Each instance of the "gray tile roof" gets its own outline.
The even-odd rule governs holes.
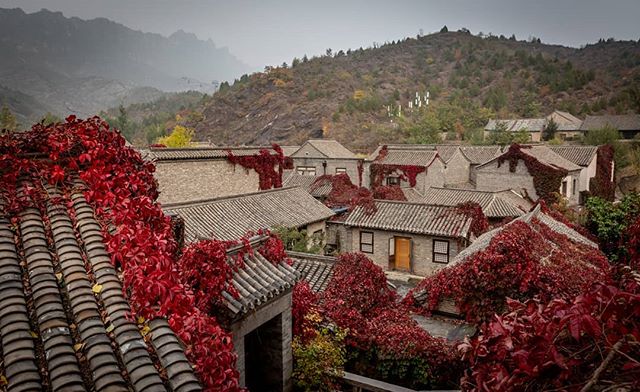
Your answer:
[[[485,126],[485,130],[491,131],[496,129],[500,126],[504,126],[507,132],[517,132],[523,130],[530,132],[539,132],[543,130],[546,124],[546,118],[533,118],[531,119],[504,119],[496,120],[492,119],[488,121],[487,125]]]
[[[425,203],[425,196],[413,188],[409,187],[401,188],[401,189],[406,199],[406,201],[410,202],[419,203]]]
[[[373,163],[377,163],[395,165],[412,165],[428,167],[439,155],[435,147],[427,145],[389,145],[387,148],[387,154],[384,158],[380,159],[379,154],[384,146],[379,146],[374,153],[369,156],[369,160]]]
[[[317,293],[322,292],[325,290],[333,274],[333,269],[337,261],[337,258],[328,256],[323,256],[312,254],[289,251],[287,253],[293,261],[293,266],[301,275],[301,279],[308,282],[312,291]]]
[[[592,161],[596,155],[598,146],[548,146],[551,150],[565,159],[579,166],[585,167],[589,165]]]
[[[343,159],[357,159],[356,155],[341,144],[335,140],[329,139],[313,139],[306,142],[314,147],[324,155],[328,158]]]
[[[585,131],[592,130],[598,130],[609,126],[619,130],[620,131],[636,131],[640,130],[640,114],[632,114],[630,115],[613,115],[591,116],[586,117],[582,125],[581,130]]]
[[[300,187],[304,189],[308,192],[315,197],[323,197],[328,196],[332,189],[332,184],[328,181],[320,184],[316,184],[316,186],[312,186],[319,177],[317,176],[301,175],[293,172],[285,178],[283,182],[283,187]]]
[[[557,131],[580,131],[583,121],[580,119],[567,112],[557,110],[552,113],[546,117],[547,122],[553,119],[557,126]]]
[[[214,238],[224,240],[236,240],[244,236],[250,231],[256,232],[260,229],[268,229],[280,226],[289,227],[299,227],[330,218],[334,213],[302,188],[282,188],[243,195],[183,203],[167,204],[162,207],[166,214],[176,214],[182,217],[185,223],[185,240],[189,242],[202,238]]]
[[[9,391],[43,390],[43,380],[47,380],[53,391],[148,391],[167,390],[158,369],[167,374],[169,383],[173,390],[198,392],[201,388],[176,336],[162,319],[150,322],[152,340],[146,341],[141,334],[135,321],[131,320],[130,307],[124,296],[121,282],[105,246],[101,226],[94,216],[94,211],[79,188],[71,191],[71,204],[53,202],[61,194],[61,190],[45,185],[48,197],[43,213],[38,208],[26,207],[15,216],[19,221],[14,227],[4,209],[4,196],[0,194],[0,331],[2,347],[0,361],[4,366]],[[151,357],[148,351],[149,344],[155,349],[157,360]],[[94,285],[101,285],[102,289],[94,294]]]
[[[479,165],[491,160],[501,154],[501,150],[500,146],[461,146],[461,150],[463,154],[469,161],[473,165]]]
[[[250,156],[258,153],[263,149],[273,151],[272,146],[228,146],[226,147],[205,147],[183,148],[152,148],[146,151],[149,158],[158,161],[190,160],[211,159],[226,159],[230,150],[235,156]]]
[[[523,152],[535,158],[541,162],[550,165],[562,168],[566,170],[571,171],[581,170],[581,167],[564,158],[546,146],[540,145],[534,145],[529,148],[521,148]]]
[[[256,309],[293,288],[300,275],[294,268],[285,262],[275,264],[266,259],[258,250],[260,243],[269,237],[262,237],[250,238],[250,245],[254,251],[243,254],[243,266],[238,268],[234,271],[231,283],[238,292],[238,297],[227,291],[223,291],[224,304],[234,319]],[[245,246],[239,245],[228,250],[228,261],[232,266],[236,266],[237,252]]]
[[[540,162],[549,166],[564,169],[570,172],[581,170],[581,167],[570,161],[564,158],[560,155],[544,145],[523,145],[521,149],[522,152],[534,158]],[[504,146],[504,153],[507,153],[510,146]],[[489,162],[484,163],[478,167],[482,167]],[[495,158],[490,161],[496,160]]]
[[[503,198],[499,192],[445,188],[436,188],[434,187],[427,190],[423,199],[425,203],[436,205],[451,206],[470,201],[478,203],[481,207],[485,215],[489,218],[495,218],[516,217],[524,215],[526,213],[507,198]]]
[[[343,223],[347,226],[420,234],[461,238],[466,238],[471,224],[471,219],[463,214],[457,212],[455,208],[442,206],[436,206],[418,203],[376,200],[375,204],[378,210],[368,215],[362,207],[356,207],[349,215]]]

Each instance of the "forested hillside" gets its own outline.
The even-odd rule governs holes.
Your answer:
[[[515,37],[475,36],[465,31],[443,32],[363,49],[334,52],[328,49],[326,55],[310,59],[303,57],[278,67],[267,67],[264,72],[244,76],[231,85],[223,84],[219,92],[206,99],[199,109],[201,115],[188,124],[195,128],[197,139],[213,139],[220,143],[299,143],[310,137],[331,137],[358,151],[369,150],[379,142],[430,142],[440,130],[460,139],[471,139],[490,117],[524,116],[529,117],[544,115],[555,109],[565,110],[579,116],[604,112],[619,113],[638,111],[640,104],[640,43],[633,41],[604,40],[579,49],[541,43],[539,39],[518,42]],[[421,108],[416,108],[416,93],[422,99]],[[429,106],[425,104],[429,91]]]

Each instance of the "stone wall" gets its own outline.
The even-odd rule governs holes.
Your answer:
[[[444,175],[445,185],[463,184],[469,182],[469,175],[470,165],[468,160],[464,156],[460,150],[458,149],[454,155],[446,164],[444,171]]]
[[[348,251],[360,252],[360,231],[374,232],[374,253],[364,253],[368,257],[377,265],[386,270],[390,270],[389,255],[389,240],[395,237],[401,237],[410,238],[412,243],[411,271],[408,272],[416,275],[425,276],[431,275],[447,265],[443,263],[436,263],[432,261],[433,243],[434,239],[449,241],[449,261],[451,261],[464,247],[460,240],[446,237],[437,237],[389,231],[374,230],[355,228],[350,228],[351,236],[350,246]]]
[[[247,378],[247,351],[251,356],[251,350],[255,348],[255,334],[259,334],[261,343],[259,355],[264,367],[262,372],[266,378],[265,383],[278,383],[278,387],[267,390],[290,392],[292,388],[292,382],[291,378],[293,369],[292,344],[292,323],[291,308],[292,296],[289,292],[280,296],[253,312],[249,313],[242,319],[233,323],[230,328],[233,336],[234,347],[238,356],[237,367],[240,374],[240,383],[243,388],[249,385]]]
[[[207,199],[255,192],[259,191],[259,176],[253,169],[248,171],[238,165],[234,166],[224,159],[218,160],[166,161],[156,163],[156,171],[154,175],[158,182],[160,193],[159,202],[163,204]]]

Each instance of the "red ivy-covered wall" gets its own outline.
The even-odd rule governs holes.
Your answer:
[[[415,187],[417,182],[417,175],[423,172],[426,172],[427,168],[423,166],[387,164],[383,163],[384,160],[388,154],[388,148],[385,144],[381,148],[377,156],[371,164],[370,168],[371,172],[370,174],[371,178],[371,188],[375,190],[377,188],[383,185],[384,179],[390,175],[399,172],[400,174],[400,179],[404,181],[408,181],[411,187]]]
[[[276,144],[272,145],[275,155],[266,149],[262,149],[256,154],[249,156],[235,156],[231,150],[228,151],[227,160],[234,165],[238,164],[247,170],[255,170],[259,177],[259,190],[265,190],[282,187],[282,176],[284,170],[293,169],[293,162],[291,158],[285,156],[281,147]]]
[[[552,203],[556,201],[556,195],[560,190],[562,180],[569,172],[564,169],[550,166],[542,163],[535,158],[523,152],[522,149],[531,148],[531,146],[522,146],[514,143],[509,148],[507,152],[498,158],[498,167],[505,161],[509,163],[509,171],[515,172],[518,162],[523,161],[529,173],[533,178],[533,183],[538,197],[548,203]]]

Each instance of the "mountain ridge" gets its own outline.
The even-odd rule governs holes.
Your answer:
[[[212,40],[202,41],[191,33],[177,32],[168,37],[155,33],[149,33],[135,30],[105,18],[86,20],[75,17],[67,18],[60,12],[53,12],[45,9],[34,13],[26,13],[19,8],[9,9],[0,9],[0,84],[7,90],[14,90],[43,103],[47,110],[61,116],[73,113],[84,116],[120,104],[150,101],[159,98],[163,92],[181,91],[196,89],[210,93],[215,91],[217,81],[231,79],[246,71],[250,68],[231,54],[228,49],[216,47]],[[24,119],[34,120],[24,111],[16,113]],[[14,104],[11,109],[22,106]]]

